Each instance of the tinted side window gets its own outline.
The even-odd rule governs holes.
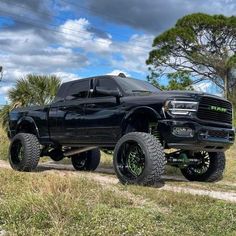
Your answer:
[[[70,86],[68,83],[65,83],[61,85],[54,100],[54,102],[56,102],[64,99],[66,96],[68,89]]]
[[[98,82],[97,86],[98,86],[104,89],[111,90],[116,90],[118,87],[116,83],[113,79],[109,78],[105,78],[103,79],[99,79]]]
[[[116,82],[113,79],[109,78],[106,78],[102,79],[98,79],[97,83],[96,87],[97,86],[103,89],[108,90],[117,90],[118,86]],[[105,97],[110,95],[105,95],[93,93],[92,95],[91,93],[91,97]]]
[[[69,100],[77,98],[86,98],[88,96],[89,86],[89,81],[87,80],[80,80],[82,81],[77,81],[71,84],[71,85],[68,90],[66,95],[66,99]]]

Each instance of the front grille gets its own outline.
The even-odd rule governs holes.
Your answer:
[[[203,97],[200,99],[199,106],[197,114],[197,117],[202,120],[218,122],[223,123],[232,124],[232,106],[230,102],[220,99],[209,97]],[[219,111],[212,109],[212,107],[219,108],[221,109],[222,108],[227,111],[217,110]]]

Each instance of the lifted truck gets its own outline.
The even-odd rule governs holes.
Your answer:
[[[37,167],[40,157],[49,156],[55,161],[59,161],[66,157],[70,158],[75,169],[91,171],[96,169],[100,161],[100,149],[104,150],[113,151],[113,162],[115,171],[120,181],[125,184],[134,184],[151,185],[159,182],[163,173],[166,164],[178,167],[186,178],[191,181],[205,181],[212,182],[221,179],[225,168],[225,151],[233,144],[235,135],[232,123],[232,106],[230,102],[222,98],[204,93],[187,91],[162,91],[147,82],[121,76],[109,76],[105,75],[73,81],[62,84],[53,103],[49,105],[15,109],[10,113],[9,128],[9,137],[11,141],[9,152],[9,158],[12,168],[19,171],[32,171]]]

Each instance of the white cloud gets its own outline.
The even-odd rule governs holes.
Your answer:
[[[7,85],[5,86],[1,86],[0,89],[0,95],[3,95],[7,93],[13,86]]]
[[[61,47],[55,48],[48,47],[43,49],[36,53],[15,54],[15,53],[4,54],[0,54],[0,60],[4,70],[4,80],[9,82],[13,82],[29,73],[42,74],[47,74],[60,71],[74,69],[78,69],[88,65],[88,61],[85,55],[77,54],[71,49]]]
[[[10,89],[14,87],[11,85],[3,85],[2,87],[0,83],[0,98],[4,98],[3,99],[6,103],[10,101],[9,100],[7,94]]]
[[[100,65],[108,68],[115,68],[111,73],[117,75],[121,72],[129,76],[133,72],[145,73],[147,70],[145,63],[150,49],[153,37],[152,35],[132,35],[128,41],[119,42],[114,40],[110,34],[98,31],[92,26],[88,20],[82,18],[74,20],[69,20],[57,27],[59,32],[51,33],[38,31],[33,28],[24,28],[20,29],[8,28],[0,31],[0,43],[2,47],[0,54],[0,63],[4,70],[4,75],[3,80],[6,86],[2,87],[0,93],[2,99],[7,93],[7,86],[12,86],[16,80],[21,78],[30,73],[37,74],[55,74],[62,78],[62,82],[78,79],[81,77],[73,72],[85,68],[90,65],[98,67]],[[91,68],[91,76],[95,71]]]
[[[145,62],[148,57],[148,54],[151,49],[151,47],[154,36],[145,34],[147,35],[134,35],[130,38],[128,42],[116,43],[113,47],[113,51],[117,53],[120,53],[122,57],[122,60],[112,60],[112,65],[115,67],[131,72],[135,72],[139,73],[144,74],[147,72],[147,67]]]
[[[59,72],[52,73],[52,74],[57,76],[61,79],[63,83],[66,82],[76,80],[81,79],[78,75],[71,73],[69,73],[61,71]]]
[[[20,55],[28,53],[32,53],[40,50],[48,45],[48,41],[38,34],[32,29],[24,29],[19,31],[11,30],[13,31],[8,30],[4,30],[0,31],[0,42],[2,46],[1,51],[9,53],[19,54]]]
[[[102,38],[97,36],[96,34],[89,30],[90,26],[90,25],[89,21],[83,18],[81,18],[77,20],[69,20],[59,27],[60,32],[64,33],[63,34],[60,40],[61,40],[61,44],[65,46],[65,47],[76,48],[81,48],[88,52],[108,52],[112,43],[111,39],[111,35],[107,35],[107,38]]]
[[[130,77],[131,75],[125,71],[119,70],[120,69],[116,69],[112,71],[106,74],[109,75],[115,75],[116,76],[120,74],[121,73],[125,74],[126,77]]]
[[[193,85],[194,90],[202,92],[207,92],[209,89],[211,85],[212,87],[212,83],[208,81],[203,81],[203,82],[196,84]]]
[[[203,81],[201,82],[193,85],[194,90],[206,93],[213,94],[217,96],[223,97],[223,92],[221,91],[220,90],[213,82],[209,81]]]

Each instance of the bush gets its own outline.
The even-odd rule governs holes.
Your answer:
[[[7,160],[8,152],[9,141],[6,133],[3,129],[3,128],[0,127],[0,159],[3,160]]]

